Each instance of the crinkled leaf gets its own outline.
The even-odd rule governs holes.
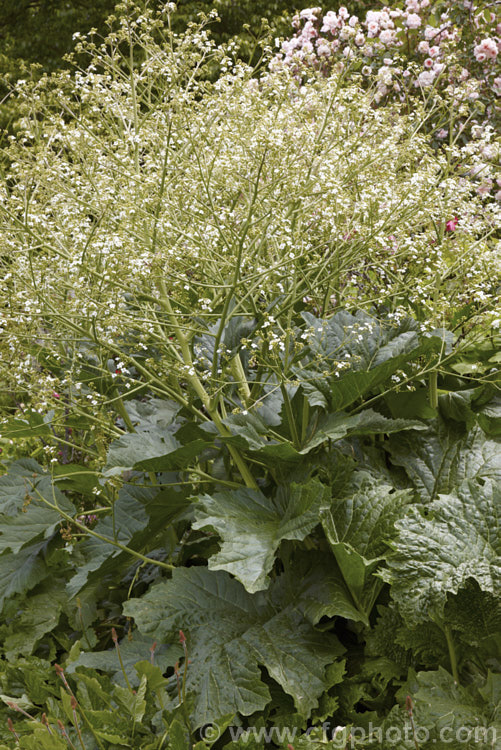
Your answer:
[[[115,646],[114,647],[105,651],[98,651],[80,652],[77,657],[67,665],[66,671],[71,674],[79,667],[86,667],[102,671],[111,675],[114,682],[125,685],[125,680]],[[122,661],[130,683],[135,687],[140,679],[135,670],[135,666],[139,661],[150,660],[153,640],[136,631],[130,641],[128,637],[123,638],[119,644]],[[179,643],[172,645],[157,644],[154,650],[154,658],[155,666],[165,672],[168,667],[172,667],[181,656],[182,650]]]
[[[57,488],[53,488],[51,476],[33,459],[24,458],[14,462],[9,467],[8,473],[0,477],[0,513],[4,516],[16,516],[31,499],[36,500],[39,494],[51,501],[55,500],[63,507],[66,501],[65,497]]]
[[[146,431],[155,426],[159,426],[164,428],[171,424],[180,410],[180,405],[172,401],[152,398],[146,401],[132,400],[126,401],[126,409],[130,419],[136,429],[140,431]]]
[[[47,543],[43,541],[25,547],[16,554],[8,552],[0,556],[0,609],[5,599],[15,594],[26,592],[30,590],[46,577],[48,570],[46,564],[39,554]]]
[[[247,715],[264,708],[270,698],[268,689],[262,681],[259,666],[264,666],[272,677],[293,697],[297,710],[307,717],[326,687],[325,668],[343,651],[334,635],[317,632],[301,613],[297,605],[297,598],[287,599],[280,579],[265,593],[250,594],[225,572],[193,567],[186,569],[175,569],[172,580],[155,585],[143,598],[130,600],[124,604],[124,614],[134,617],[141,630],[159,640],[169,639],[183,629],[188,638],[187,646],[190,659],[198,668],[188,668],[188,689],[195,694],[194,726],[198,726],[217,717],[236,712]]]
[[[185,493],[170,488],[160,492],[153,487],[141,487],[133,485],[123,485],[113,507],[113,513],[100,519],[94,528],[104,539],[91,536],[79,545],[79,550],[85,561],[68,584],[68,592],[73,596],[78,593],[88,580],[90,574],[100,571],[103,575],[107,572],[111,572],[127,559],[132,560],[129,555],[105,540],[116,541],[138,551],[150,544],[155,533],[160,532],[175,518],[186,504]],[[109,571],[103,570],[107,563]]]
[[[132,469],[148,471],[167,471],[173,469],[183,468],[207,446],[206,442],[199,439],[184,446],[177,440],[169,429],[158,426],[146,431],[125,434],[111,444],[108,453],[107,462],[103,472],[107,476],[113,476]]]
[[[498,638],[501,647],[501,598],[481,590],[477,582],[470,579],[463,588],[454,596],[449,596],[445,609],[445,620],[454,632],[455,637],[465,643],[478,649],[485,648],[489,651],[489,656],[493,656],[495,652],[493,641]]]
[[[417,432],[411,431],[390,438],[387,446],[393,463],[403,467],[416,488],[425,500],[434,500],[439,493],[448,493],[465,479],[474,477],[491,478],[497,481],[501,480],[501,456],[500,443],[486,437],[482,430],[477,426],[467,433],[459,427],[438,419],[437,422],[426,431]]]
[[[44,591],[25,598],[23,604],[10,624],[11,634],[6,637],[3,645],[8,659],[20,653],[24,655],[31,654],[35,646],[42,637],[53,630],[59,622],[60,615],[67,598],[64,589],[64,584],[57,580],[51,581],[52,585],[46,586]]]
[[[425,354],[450,349],[453,335],[443,330],[437,330],[430,334],[420,335],[418,325],[415,321],[408,319],[396,323],[392,321],[379,321],[362,311],[352,315],[344,310],[327,320],[321,320],[306,311],[301,315],[310,328],[309,344],[313,353],[322,360],[328,372],[330,367],[337,371],[331,379],[331,406],[335,412],[345,408],[387,380],[393,373]],[[308,369],[306,365],[301,379],[308,380]]]
[[[389,560],[390,569],[388,579],[392,585],[391,592],[406,620],[412,624],[434,618],[442,619],[448,592],[454,594],[467,585],[468,579],[475,579],[481,590],[499,596],[501,589],[501,488],[488,479],[483,485],[473,480],[466,480],[455,493],[440,496],[429,508],[430,514],[425,517],[419,508],[412,507],[403,520],[397,523],[399,534],[394,544],[395,554]]]
[[[373,477],[365,472],[359,472],[353,479],[351,492],[343,497],[334,500],[330,509],[322,510],[322,521],[324,529],[345,581],[357,602],[370,609],[375,592],[372,587],[379,582],[371,577],[381,559],[385,558],[388,551],[388,541],[395,536],[395,521],[403,515],[403,510],[411,499],[409,491],[395,491],[392,487],[382,483],[376,483]],[[367,591],[366,586],[370,579],[372,584]]]
[[[313,435],[300,453],[305,454],[327,440],[335,441],[350,436],[358,436],[399,432],[406,430],[426,430],[426,426],[419,422],[405,419],[390,419],[383,416],[371,409],[368,409],[352,416],[343,413],[329,414],[320,419]]]
[[[496,696],[496,689],[499,685],[499,675],[492,676],[484,689],[484,697],[472,687],[466,688],[456,683],[451,675],[441,667],[437,672],[421,672],[416,675],[416,680],[418,688],[413,697],[418,715],[418,721],[438,729],[445,727],[464,728],[490,727],[492,736],[492,729],[501,730],[501,724],[500,717],[495,717],[498,707],[495,703],[491,704],[489,699]],[[443,747],[451,746],[444,742]]]
[[[193,527],[199,529],[210,527],[217,531],[222,540],[220,551],[208,561],[211,570],[225,570],[233,574],[251,593],[267,587],[269,583],[268,574],[274,563],[276,549],[282,540],[303,540],[319,522],[320,507],[326,504],[329,493],[326,487],[316,478],[303,485],[292,484],[289,488],[280,487],[275,498],[268,498],[260,491],[245,488],[233,491],[222,491],[211,496],[202,494],[195,509],[196,522]]]
[[[28,459],[14,462],[9,469],[9,473],[0,479],[0,554],[9,550],[17,554],[23,547],[40,539],[47,539],[53,535],[62,519],[58,511],[44,505],[44,499],[57,506],[69,515],[73,515],[75,511],[73,504],[53,485],[51,477],[34,461]]]

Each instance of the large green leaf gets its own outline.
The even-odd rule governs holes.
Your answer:
[[[9,467],[8,473],[0,478],[0,512],[4,518],[8,516],[14,517],[32,502],[36,502],[40,495],[52,502],[56,501],[62,508],[67,502],[65,496],[57,489],[53,487],[51,476],[33,459],[21,459],[12,463]]]
[[[327,503],[329,491],[317,478],[303,485],[293,484],[289,487],[280,487],[274,498],[268,498],[261,491],[244,488],[234,491],[222,491],[211,496],[202,494],[195,509],[196,522],[193,527],[199,529],[211,527],[221,536],[221,551],[209,559],[209,568],[215,570],[225,570],[231,573],[252,593],[267,587],[269,583],[268,574],[274,563],[276,549],[282,540],[303,540],[319,522],[320,508]]]
[[[0,609],[3,605],[4,600],[15,594],[29,591],[48,575],[48,568],[39,553],[45,548],[47,543],[42,541],[26,546],[16,554],[7,552],[0,556]]]
[[[442,732],[442,739],[432,739],[433,745],[441,750],[451,747],[455,749],[463,747],[468,734],[467,729],[471,730],[471,746],[499,747],[495,740],[501,731],[501,717],[499,713],[499,700],[501,688],[501,675],[489,673],[487,683],[478,690],[473,686],[466,688],[457,684],[449,673],[442,668],[435,672],[419,672],[416,677],[417,689],[414,694],[415,705],[417,714],[417,722],[423,725],[432,727],[432,734]],[[488,729],[482,742],[480,728]],[[453,731],[444,731],[443,727],[450,727]],[[477,743],[474,734],[477,729]],[[461,729],[461,734],[455,733]]]
[[[404,519],[397,523],[399,534],[394,544],[395,554],[388,560],[390,569],[388,579],[392,584],[391,592],[406,620],[412,624],[435,618],[442,619],[448,593],[455,594],[466,585],[469,579],[474,579],[482,590],[499,597],[501,590],[501,488],[488,479],[483,484],[474,480],[466,480],[454,493],[440,496],[429,508],[429,514],[425,517],[420,509],[412,507]]]
[[[368,617],[357,606],[337,566],[330,557],[321,552],[309,552],[292,557],[294,577],[290,576],[283,579],[283,584],[290,586],[289,595],[291,599],[295,597],[301,611],[314,626],[324,617],[340,617],[369,625]]]
[[[239,582],[231,578],[226,572],[195,568],[174,570],[172,580],[153,586],[143,598],[130,600],[124,604],[124,614],[134,617],[141,631],[160,640],[169,640],[182,628],[186,634],[189,657],[192,663],[188,670],[188,689],[195,695],[194,725],[199,726],[218,717],[237,712],[247,715],[264,708],[270,699],[269,690],[263,682],[259,666],[264,666],[270,674],[294,700],[297,711],[307,716],[317,704],[319,697],[327,687],[326,666],[336,660],[343,650],[336,638],[329,634],[319,632],[301,615],[299,597],[290,594],[290,588],[280,579],[273,583],[268,592],[248,593]]]
[[[168,488],[161,491],[154,487],[143,487],[127,484],[121,488],[110,515],[101,518],[93,530],[103,538],[90,536],[79,545],[79,552],[83,559],[76,574],[68,583],[68,592],[73,596],[77,594],[91,577],[99,571],[101,576],[109,575],[132,561],[131,555],[109,542],[116,542],[138,551],[151,546],[152,540],[167,527],[186,505],[185,493],[174,488]]]
[[[386,558],[388,550],[388,541],[395,536],[395,521],[403,515],[403,510],[411,499],[411,493],[407,491],[395,491],[391,486],[375,481],[373,477],[365,472],[360,472],[354,476],[350,493],[343,497],[334,500],[330,509],[322,510],[322,521],[324,529],[345,581],[354,599],[363,612],[369,613],[380,584],[372,575],[381,561]]]
[[[474,427],[470,432],[466,432],[455,424],[447,423],[439,419],[426,431],[417,432],[411,431],[390,438],[387,446],[393,463],[403,467],[424,500],[434,500],[439,493],[448,493],[465,479],[474,477],[491,478],[497,481],[501,481],[501,455],[500,442],[487,438],[480,427]]]
[[[108,673],[112,676],[113,681],[125,685],[125,678],[116,648],[114,647],[105,651],[82,651],[77,655],[72,649],[72,659],[66,666],[66,671],[73,674],[79,667],[86,667],[96,669]],[[139,684],[140,679],[134,668],[139,661],[150,661],[152,654],[151,650],[153,645],[152,639],[143,636],[139,631],[135,631],[132,638],[126,637],[121,640],[119,644],[121,661],[129,682],[135,686]],[[162,673],[167,671],[167,667],[173,667],[182,654],[182,649],[178,642],[173,645],[158,645],[154,648],[153,657],[155,665],[161,669]]]
[[[43,504],[43,497],[52,504],[56,504],[67,513],[74,514],[75,508],[60,491],[54,487],[50,476],[37,462],[30,459],[23,459],[12,464],[7,474],[0,478],[0,554],[0,608],[5,599],[15,594],[28,591],[41,581],[47,574],[47,566],[40,554],[47,546],[46,540],[53,536],[61,520],[59,513]]]
[[[144,431],[124,434],[110,445],[104,473],[107,476],[113,476],[132,469],[148,471],[166,471],[174,469],[183,468],[208,445],[202,438],[195,440],[183,446],[174,436],[170,430],[164,427],[157,426],[148,431]]]
[[[166,427],[172,423],[180,410],[180,405],[173,401],[151,398],[146,401],[134,400],[130,400],[126,402],[126,409],[129,417],[134,427],[140,431],[148,430],[155,426]]]
[[[427,430],[426,426],[414,420],[400,419],[390,419],[383,416],[371,409],[366,409],[358,414],[351,416],[344,413],[328,414],[320,419],[313,435],[300,453],[305,454],[324,442],[328,440],[336,441],[351,436],[360,436],[384,433],[393,433],[408,430]]]
[[[59,512],[38,504],[38,498],[32,500],[25,512],[20,513],[14,517],[0,515],[0,552],[11,550],[16,553],[25,545],[39,538],[48,538],[53,535],[61,520]],[[64,498],[59,506],[62,510],[71,515],[75,512],[74,506]]]
[[[51,632],[58,623],[64,604],[67,598],[64,588],[64,582],[56,579],[50,581],[37,593],[25,598],[23,604],[10,624],[11,633],[7,636],[3,645],[8,659],[21,653],[26,656],[30,654],[37,643],[45,634]]]
[[[483,430],[488,434],[492,436],[501,437],[501,396],[496,396],[492,401],[481,409],[477,416],[478,421]]]
[[[454,632],[455,639],[474,647],[479,651],[483,649],[489,657],[494,657],[497,650],[497,658],[501,659],[501,598],[481,590],[476,580],[469,580],[464,588],[459,591],[456,596],[449,596],[445,609],[445,619]]]
[[[406,319],[397,323],[390,321],[379,321],[361,310],[352,315],[344,310],[327,320],[321,320],[309,313],[301,313],[309,328],[309,345],[317,361],[321,359],[326,369],[334,368],[338,373],[330,379],[331,392],[330,397],[332,410],[338,411],[345,408],[386,381],[398,370],[426,354],[448,351],[452,343],[452,334],[441,329],[425,335],[419,333],[419,326],[414,320]],[[302,373],[297,373],[300,380],[310,380],[306,363]],[[321,403],[321,398],[314,392],[314,403]]]
[[[38,412],[28,412],[21,418],[12,418],[4,420],[0,426],[1,434],[3,438],[16,439],[24,438],[51,437],[51,430],[50,423],[54,415],[53,410],[46,415],[43,415]]]
[[[376,750],[413,750],[416,746],[423,750],[460,750],[477,748],[498,750],[501,725],[499,718],[499,705],[496,700],[500,682],[499,675],[488,674],[487,682],[465,686],[458,684],[444,668],[430,671],[422,671],[416,674],[411,669],[407,682],[397,694],[400,705],[395,705],[382,722],[378,741],[369,745]],[[405,706],[409,696],[413,702],[413,720],[416,742],[407,710]],[[362,742],[361,747],[367,746]]]

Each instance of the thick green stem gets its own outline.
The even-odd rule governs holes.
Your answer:
[[[204,407],[213,421],[222,437],[230,437],[231,433],[222,422],[217,410],[217,405],[213,404],[208,394],[197,375],[195,371],[189,343],[180,326],[176,315],[172,307],[164,281],[160,278],[159,282],[160,296],[159,302],[167,313],[172,329],[180,348],[184,364],[187,368],[186,379],[202,402]],[[235,446],[227,445],[230,453],[247,487],[257,489],[258,487],[243,457]]]
[[[296,450],[299,450],[301,446],[293,413],[292,408],[287,390],[285,385],[281,384],[280,388],[284,399],[284,403],[290,428],[293,445]]]
[[[438,378],[438,374],[437,370],[434,370],[429,373],[429,396],[430,406],[434,409],[438,409],[438,389],[437,384]]]
[[[241,398],[245,405],[249,405],[251,398],[251,393],[239,354],[237,353],[232,359],[230,364],[232,373],[237,385]]]
[[[308,400],[306,396],[304,396],[303,399],[302,417],[301,432],[301,445],[303,446],[306,441],[307,431],[309,420],[309,404]]]

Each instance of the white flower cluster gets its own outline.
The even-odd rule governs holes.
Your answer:
[[[154,42],[146,14],[134,28],[134,45],[142,47],[141,62],[131,70],[128,60],[121,59],[121,42],[131,31],[125,24],[96,52],[88,69],[71,75],[65,72],[18,90],[26,105],[26,133],[10,146],[10,168],[0,186],[0,218],[2,237],[3,358],[10,365],[6,377],[31,389],[34,396],[42,380],[54,391],[51,375],[38,365],[36,384],[26,358],[37,343],[58,362],[85,363],[91,341],[96,371],[112,356],[120,363],[113,380],[131,388],[146,370],[159,392],[168,379],[195,377],[196,369],[185,358],[176,325],[189,342],[209,329],[217,338],[217,324],[229,294],[238,313],[252,318],[271,310],[259,333],[278,357],[286,349],[286,327],[278,312],[305,298],[324,316],[336,306],[384,306],[395,311],[409,303],[430,321],[453,315],[461,305],[483,303],[492,296],[498,269],[495,248],[489,238],[497,218],[460,174],[448,174],[446,156],[437,157],[415,131],[414,120],[371,108],[371,100],[354,84],[344,85],[336,75],[299,86],[288,70],[269,73],[258,82],[243,64],[230,65],[223,51],[215,50],[204,30],[196,29],[166,44]],[[208,82],[207,69],[217,61],[229,68],[214,85]],[[446,221],[460,216],[456,231],[445,233]],[[208,360],[200,367],[209,378]],[[84,399],[91,385],[80,388]]]

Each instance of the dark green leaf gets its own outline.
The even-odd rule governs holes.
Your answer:
[[[125,614],[134,617],[142,631],[162,640],[171,638],[182,628],[188,637],[187,645],[189,657],[198,668],[188,668],[188,689],[195,694],[194,726],[198,726],[232,712],[247,715],[264,708],[270,698],[268,690],[262,681],[259,665],[265,666],[269,674],[293,697],[297,710],[307,716],[327,686],[325,667],[343,651],[334,636],[317,632],[302,616],[294,601],[286,598],[280,580],[266,593],[250,594],[224,571],[210,571],[204,568],[175,569],[171,581],[157,584],[141,599],[132,599],[124,605]]]
[[[259,491],[245,488],[239,490],[220,492],[212,496],[202,494],[195,509],[196,522],[193,527],[199,529],[209,527],[217,531],[222,540],[220,552],[209,559],[209,568],[213,570],[225,570],[233,574],[251,593],[267,587],[269,583],[268,575],[274,563],[276,549],[283,539],[303,540],[319,522],[320,508],[327,503],[328,491],[316,478],[304,485],[291,484],[290,488],[280,487],[275,498],[269,498]]]
[[[448,593],[455,594],[466,586],[469,579],[475,579],[482,591],[498,596],[501,590],[501,528],[499,511],[501,507],[501,488],[488,479],[482,484],[474,480],[467,480],[453,494],[440,496],[430,507],[430,514],[426,518],[417,507],[411,507],[405,518],[396,524],[400,535],[394,543],[395,555],[389,559],[390,572],[388,579],[392,584],[391,592],[405,619],[412,624],[435,618],[442,621]]]

